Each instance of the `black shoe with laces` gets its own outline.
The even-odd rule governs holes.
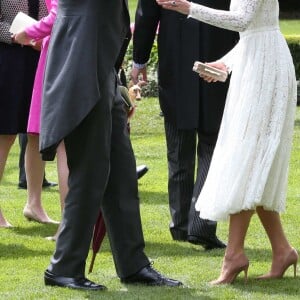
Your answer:
[[[136,273],[130,276],[123,278],[121,278],[121,282],[127,284],[141,284],[153,286],[164,286],[175,287],[183,285],[180,281],[168,278],[164,276],[157,271],[149,264]]]
[[[49,182],[49,181],[45,179],[43,182],[42,187],[45,188],[54,187],[58,185],[58,184],[53,182]],[[26,191],[27,187],[27,181],[20,181],[18,185],[19,190],[20,189],[25,189]]]
[[[51,272],[47,270],[46,270],[44,274],[44,281],[46,286],[50,286],[65,287],[75,289],[91,291],[100,290],[106,290],[106,287],[102,285],[97,284],[91,281],[84,277],[80,278],[65,277],[56,275]]]
[[[209,237],[203,237],[191,235],[188,235],[187,238],[188,242],[197,245],[201,245],[206,250],[218,249],[222,249],[227,247],[227,245],[220,240],[215,236]]]

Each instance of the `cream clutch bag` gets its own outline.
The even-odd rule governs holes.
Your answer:
[[[205,64],[201,62],[197,61],[194,63],[193,70],[193,71],[197,72],[197,73],[206,75],[211,77],[219,81],[224,82],[226,81],[228,74],[228,73],[217,68],[212,67]]]

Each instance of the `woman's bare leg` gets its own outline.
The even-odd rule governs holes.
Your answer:
[[[28,140],[25,155],[25,167],[27,182],[28,197],[27,202],[24,209],[24,216],[31,220],[43,223],[57,223],[49,218],[47,214],[44,210],[41,203],[42,186],[44,174],[45,166],[45,162],[41,158],[39,151],[39,135],[28,134]]]
[[[0,135],[0,181],[2,179],[9,152],[16,138],[16,135]],[[11,223],[7,222],[2,213],[0,209],[0,227],[11,227]]]
[[[272,211],[265,210],[263,207],[257,207],[256,211],[265,230],[267,234],[271,244],[272,250],[272,264],[271,269],[269,273],[260,277],[261,279],[268,278],[278,278],[282,277],[287,268],[292,264],[296,266],[298,258],[298,255],[295,249],[292,248],[287,239],[282,226],[280,217],[279,213]]]
[[[224,257],[223,262],[221,273],[218,279],[212,282],[212,284],[217,284],[232,283],[236,277],[241,271],[245,271],[245,276],[247,276],[247,272],[249,263],[244,251],[244,244],[246,235],[252,215],[253,215],[254,211],[242,211],[242,212],[235,214],[230,215],[229,230],[229,235],[228,242]]]
[[[65,198],[67,194],[69,189],[68,186],[68,178],[69,172],[67,162],[66,152],[64,142],[62,141],[59,145],[57,149],[57,169],[58,173],[59,189],[60,195],[61,211],[63,211]]]
[[[61,209],[61,215],[63,212],[64,206],[64,202],[69,189],[68,188],[68,177],[69,173],[65,148],[64,142],[61,142],[58,147],[57,150],[57,167],[59,186],[60,197]],[[53,237],[47,238],[52,240],[56,240],[60,231],[60,225],[57,231]]]
[[[9,152],[16,138],[16,135],[0,135],[0,181],[2,179],[6,163]]]

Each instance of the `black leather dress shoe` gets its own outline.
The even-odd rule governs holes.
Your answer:
[[[57,183],[46,181],[48,180],[44,180],[42,186],[43,188],[54,187],[58,185]]]
[[[209,250],[216,249],[225,248],[228,246],[220,240],[215,236],[211,237],[202,237],[198,236],[188,235],[187,239],[188,241],[189,242],[196,245],[200,245],[203,246],[205,250]]]
[[[80,278],[76,278],[68,277],[58,276],[47,270],[46,270],[44,274],[44,279],[45,285],[50,286],[66,287],[74,289],[87,290],[105,290],[106,288],[105,286],[97,284],[91,281],[84,277]]]
[[[27,182],[25,181],[26,182],[21,181],[23,182],[19,182],[18,187],[20,189],[25,189],[26,191],[27,187]]]
[[[179,229],[176,229],[172,227],[171,226],[170,231],[171,235],[173,240],[178,241],[186,242],[187,240],[187,232]]]
[[[148,171],[148,167],[145,165],[139,165],[141,166],[137,166],[136,170],[137,174],[137,178],[139,179],[145,175]]]
[[[153,286],[167,286],[172,287],[181,286],[182,284],[181,282],[173,279],[167,278],[151,267],[151,265],[148,265],[140,270],[140,271],[128,277],[124,278],[121,279],[121,282],[127,284],[143,284]]]

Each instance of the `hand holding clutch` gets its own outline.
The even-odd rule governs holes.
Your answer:
[[[196,61],[193,67],[193,71],[197,72],[201,78],[202,77],[205,81],[211,82],[215,82],[218,81],[225,82],[227,78],[228,74],[226,66],[221,62],[205,63],[201,63],[203,62]]]

